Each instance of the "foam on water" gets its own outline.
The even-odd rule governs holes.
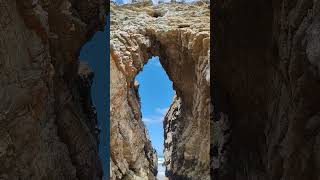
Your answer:
[[[164,157],[158,157],[158,169],[157,180],[164,180],[165,178],[165,170],[164,161]]]

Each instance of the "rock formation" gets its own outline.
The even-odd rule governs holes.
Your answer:
[[[215,53],[213,69],[213,92],[214,109],[213,142],[211,152],[214,157],[212,164],[212,170],[213,179],[226,180],[234,179],[239,180],[315,180],[320,178],[320,108],[319,104],[320,100],[319,66],[320,56],[320,0],[299,0],[295,1],[277,0],[270,1],[258,0],[231,0],[227,1],[217,0],[213,11],[214,15],[214,27],[213,32]]]
[[[138,3],[118,6],[111,4],[110,57],[110,79],[110,113],[111,135],[110,139],[111,169],[111,179],[155,179],[155,162],[151,157],[153,150],[141,118],[139,99],[134,81],[135,77],[152,56],[159,56],[162,65],[173,83],[173,87],[176,92],[176,97],[167,115],[164,123],[165,133],[166,158],[167,174],[170,179],[209,179],[209,152],[210,134],[209,107],[210,101],[209,86],[210,76],[209,72],[210,34],[209,21],[210,17],[208,2],[198,2],[192,4],[172,3],[153,6],[147,3]]]
[[[0,105],[0,179],[8,180],[27,179],[40,180],[44,179],[57,180],[88,179],[92,180],[101,179],[102,174],[97,151],[97,135],[95,130],[96,118],[95,110],[90,99],[90,90],[92,74],[84,65],[78,66],[78,56],[80,47],[87,41],[98,28],[103,27],[104,5],[100,0],[81,0],[77,1],[69,0],[0,0]]]

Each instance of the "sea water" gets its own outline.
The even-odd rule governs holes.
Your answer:
[[[164,157],[160,157],[162,156],[158,157],[158,169],[157,180],[165,180],[165,170],[164,161]]]

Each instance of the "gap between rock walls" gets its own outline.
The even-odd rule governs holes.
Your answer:
[[[165,149],[164,131],[165,131],[164,119],[171,105],[175,93],[172,88],[172,83],[169,79],[160,62],[158,57],[152,57],[144,66],[142,70],[135,78],[135,86],[137,90],[137,94],[140,105],[142,120],[145,126],[147,132],[146,134],[150,141],[152,146],[155,151],[154,157],[155,157],[153,161],[157,164],[156,178],[160,180],[165,178],[165,159],[169,159],[164,156],[169,153]]]
[[[210,156],[209,152],[210,142],[209,134],[210,128],[209,110],[210,98],[209,89],[210,85],[209,48],[210,37],[209,32],[210,19],[208,6],[207,2],[188,4],[180,3],[152,5],[145,3],[128,4],[122,6],[111,4],[111,15],[110,37],[111,49],[110,54],[111,58],[110,75],[111,80],[110,85],[111,90],[110,103],[111,142],[110,146],[112,179],[119,179],[123,178],[132,179],[136,178],[155,179],[157,162],[153,158],[153,148],[146,132],[141,113],[135,78],[151,57],[151,54],[159,57],[161,64],[173,85],[176,95],[164,119],[164,136],[166,176],[172,179],[176,178],[195,179],[209,179]],[[174,18],[186,19],[184,23],[175,22]],[[161,15],[156,17],[154,12]],[[197,15],[191,12],[198,12]],[[198,146],[193,146],[197,142]]]

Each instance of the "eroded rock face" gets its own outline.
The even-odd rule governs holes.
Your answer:
[[[176,145],[178,132],[178,128],[179,128],[177,124],[181,121],[180,116],[181,118],[181,100],[175,96],[173,102],[170,107],[165,117],[164,122],[164,129],[165,127],[164,138],[165,139],[164,146],[165,150],[164,151],[164,155],[166,167],[166,176],[168,176],[174,171],[173,168],[177,168],[179,167],[174,167],[174,163],[172,162],[176,161],[176,156],[173,154],[178,152],[172,148]]]
[[[78,179],[101,179],[102,174],[97,151],[97,140],[94,127],[96,123],[95,111],[90,98],[90,90],[92,73],[78,67],[78,53],[80,48],[99,27],[103,27],[103,2],[98,0],[89,1],[85,0],[78,1],[58,0],[25,0],[21,1],[1,0],[0,5],[0,110],[0,179],[14,180],[19,179],[50,179],[54,180],[59,179],[65,180]]]
[[[141,118],[140,105],[134,83],[134,78],[152,55],[160,57],[160,61],[172,82],[177,98],[181,104],[179,116],[176,121],[176,130],[167,127],[172,126],[171,111],[167,115],[164,125],[166,132],[166,148],[165,152],[166,156],[167,172],[169,179],[181,178],[188,179],[209,179],[209,129],[210,125],[209,116],[209,106],[210,102],[209,89],[209,52],[210,42],[209,31],[209,8],[207,2],[200,2],[193,4],[163,4],[153,7],[147,3],[141,3],[119,6],[111,5],[111,60],[110,64],[111,72],[111,100],[110,104],[111,118],[111,138],[110,150],[112,162],[112,179],[127,177],[133,178],[154,179],[154,162],[148,154],[153,151]]]
[[[319,116],[320,108],[319,103],[320,97],[319,93],[320,87],[318,66],[320,49],[319,33],[320,1],[308,0],[289,1],[281,0],[270,1],[254,0],[237,1],[237,0],[224,1],[218,0],[214,11],[216,19],[214,26],[215,46],[216,51],[213,86],[216,91],[213,96],[215,112],[214,127],[219,128],[216,135],[212,149],[215,160],[213,164],[213,172],[214,178],[224,180],[234,179],[241,180],[253,179],[258,180],[286,180],[319,179],[320,158],[320,121]]]

